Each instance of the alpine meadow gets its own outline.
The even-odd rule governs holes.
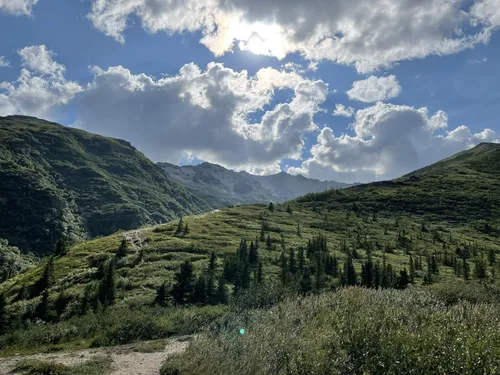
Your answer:
[[[85,0],[0,0],[0,375],[500,375],[500,122],[500,0]]]

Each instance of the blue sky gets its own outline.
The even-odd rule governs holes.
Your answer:
[[[384,2],[376,0],[370,4],[370,13],[362,8],[363,2],[334,1],[323,10],[324,1],[310,1],[307,9],[298,1],[192,0],[182,2],[129,0],[118,1],[4,0],[0,7],[0,87],[0,115],[20,113],[45,118],[100,134],[126,139],[155,161],[190,163],[204,160],[255,173],[273,173],[283,170],[325,180],[364,181],[392,178],[482,142],[499,140],[500,67],[500,0],[458,1],[456,6],[447,1],[395,2],[394,17],[385,15]],[[344,116],[332,115],[337,105],[344,105]]]

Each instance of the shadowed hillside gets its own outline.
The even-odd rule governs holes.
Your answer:
[[[110,234],[120,229],[133,229],[145,224],[165,222],[180,216],[200,212],[209,208],[205,203],[165,176],[162,171],[127,142],[104,137],[30,117],[11,116],[0,118],[0,213],[0,236],[24,251],[45,254],[51,252],[59,239],[63,237],[73,240]]]

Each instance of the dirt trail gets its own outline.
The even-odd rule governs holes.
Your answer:
[[[189,343],[188,338],[179,338],[179,339],[168,341],[163,350],[152,352],[142,352],[136,351],[136,345],[132,344],[106,348],[89,349],[71,352],[67,352],[44,354],[39,354],[27,356],[19,356],[4,358],[0,358],[0,375],[5,375],[12,374],[12,369],[20,362],[24,360],[40,360],[59,363],[69,366],[76,365],[96,357],[111,357],[113,369],[110,374],[113,375],[158,375],[161,367],[166,358],[171,355],[183,352],[187,347]]]

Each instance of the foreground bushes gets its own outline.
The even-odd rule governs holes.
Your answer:
[[[444,302],[438,301],[432,293],[415,290],[375,290],[351,288],[318,296],[294,299],[277,305],[267,310],[257,310],[221,320],[195,342],[184,354],[168,359],[162,370],[162,375],[221,374],[285,374],[289,375],[310,374],[381,374],[500,374],[500,304],[472,304],[465,301],[449,306]]]
[[[123,307],[112,307],[98,313],[89,313],[84,316],[75,317],[63,322],[52,324],[30,324],[24,329],[19,329],[0,337],[0,349],[37,349],[39,352],[41,347],[49,347],[53,345],[58,345],[62,347],[77,343],[84,346],[103,346],[123,344],[141,340],[147,340],[163,338],[173,335],[184,335],[193,333],[208,325],[226,312],[227,307],[217,306],[208,307],[164,308],[146,307],[134,309],[130,309]]]

